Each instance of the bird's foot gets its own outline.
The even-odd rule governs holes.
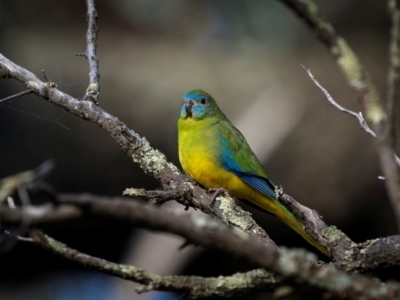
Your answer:
[[[223,193],[228,192],[227,190],[221,187],[217,188],[209,188],[207,192],[210,193],[214,193],[211,198],[210,207],[212,209],[216,200],[216,199],[219,195]]]

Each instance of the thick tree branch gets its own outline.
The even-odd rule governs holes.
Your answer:
[[[294,279],[297,284],[305,284],[333,293],[334,295],[350,299],[397,299],[400,295],[400,284],[383,284],[376,280],[357,275],[349,275],[343,272],[335,270],[328,266],[318,266],[315,255],[299,250],[289,250],[285,249],[277,250],[271,247],[267,247],[255,239],[240,232],[235,232],[217,222],[208,220],[203,216],[182,216],[178,218],[173,214],[157,209],[140,205],[131,201],[105,198],[86,195],[65,195],[60,197],[61,201],[71,203],[78,203],[89,216],[96,216],[116,221],[125,222],[156,231],[165,231],[179,235],[197,244],[226,253],[235,257],[241,258],[287,279]],[[67,258],[81,263],[79,256],[69,254]],[[6,221],[7,214],[1,213],[2,221]],[[34,240],[39,238],[32,235]],[[65,250],[63,256],[67,256]],[[58,252],[61,256],[63,251]],[[45,243],[49,245],[49,240]]]
[[[378,92],[376,88],[371,81],[369,75],[361,64],[357,56],[344,39],[337,34],[333,27],[327,20],[316,5],[312,0],[280,0],[298,14],[317,35],[321,42],[330,49],[347,81],[351,87],[358,95],[368,121],[372,123],[375,132],[377,136],[377,147],[381,168],[386,178],[385,183],[395,214],[399,231],[400,231],[400,174],[393,155],[394,151],[387,122],[387,117]]]
[[[400,266],[400,256],[398,255],[400,247],[400,235],[393,236],[371,240],[361,243],[355,243],[346,235],[334,226],[327,226],[316,212],[300,204],[288,195],[281,193],[279,200],[305,227],[306,231],[317,241],[329,249],[334,260],[334,263],[337,268],[349,272],[363,272],[381,267],[392,266]]]
[[[28,219],[31,227],[81,219],[105,219],[134,225],[143,226],[150,229],[155,229],[170,232],[176,232],[168,226],[170,219],[163,228],[151,228],[151,218],[159,215],[149,215],[149,212],[154,212],[153,207],[148,210],[140,204],[125,198],[115,197],[111,198],[88,195],[61,194],[57,197],[61,204],[55,206],[48,204],[37,206],[28,206],[12,209],[0,205],[0,219],[2,227],[19,225],[23,219]],[[324,245],[330,250],[338,268],[351,272],[357,271],[362,272],[385,266],[400,266],[400,259],[398,252],[400,245],[400,236],[394,236],[372,240],[357,244],[352,241],[344,234],[334,227],[328,227],[315,212],[299,204],[286,194],[280,195],[280,201],[304,224],[307,231],[318,241]],[[183,218],[192,222],[211,225],[216,224],[216,228],[224,228],[224,226],[202,216],[192,220],[193,216],[184,216]],[[155,210],[159,214],[164,214],[164,218],[179,219],[183,216]],[[192,241],[190,236],[182,235]],[[249,235],[245,235],[249,239],[254,239]]]

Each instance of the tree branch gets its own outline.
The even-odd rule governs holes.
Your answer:
[[[151,207],[147,210],[140,204],[121,197],[108,198],[85,194],[81,195],[67,194],[62,194],[57,197],[61,204],[55,206],[48,204],[37,206],[28,206],[12,209],[0,205],[0,219],[3,227],[18,225],[24,218],[30,220],[30,226],[35,226],[82,219],[105,219],[153,229],[150,224],[153,217],[160,217],[156,215],[147,215],[155,211],[159,214],[164,214],[166,218],[179,219],[183,216],[156,210]],[[306,230],[319,242],[327,247],[331,252],[337,268],[352,272],[363,272],[385,266],[400,266],[400,259],[398,252],[400,245],[400,236],[394,236],[377,239],[356,244],[334,226],[328,227],[315,212],[299,204],[288,195],[282,194],[279,199],[305,226]],[[218,228],[226,228],[221,224],[213,221],[203,216],[197,216],[194,222],[200,224],[214,225]],[[163,227],[156,230],[176,232],[168,226],[168,220]],[[193,216],[184,216],[183,218],[192,222]],[[255,239],[248,234],[240,233],[250,239]],[[181,235],[191,240],[191,236]],[[266,247],[272,249],[277,249],[273,247]]]
[[[197,244],[226,253],[235,257],[244,259],[252,263],[287,279],[293,279],[296,284],[306,284],[332,293],[337,296],[353,299],[395,299],[400,296],[400,285],[394,283],[385,285],[374,279],[370,279],[359,275],[349,275],[343,272],[335,270],[328,266],[317,266],[315,256],[302,250],[291,250],[285,249],[277,250],[271,247],[267,247],[255,239],[240,232],[234,232],[217,222],[208,220],[203,216],[182,216],[178,218],[173,214],[158,209],[146,207],[133,202],[116,198],[112,199],[87,195],[64,195],[59,197],[63,202],[79,204],[87,215],[93,217],[95,216],[119,222],[125,222],[156,231],[161,231],[173,233],[183,237]],[[57,253],[82,264],[82,257],[69,252],[64,249]],[[0,210],[3,224],[8,221],[3,206]],[[36,235],[31,235],[33,240],[39,239]],[[53,240],[47,240],[44,244],[48,245]],[[116,272],[113,264],[112,272]],[[11,212],[15,210],[7,209]],[[98,266],[94,263],[93,267]]]
[[[374,131],[372,131],[366,122],[361,112],[357,113],[353,111],[347,109],[343,107],[336,102],[325,88],[319,83],[311,72],[310,69],[308,69],[303,65],[300,66],[303,68],[310,78],[314,83],[324,94],[329,103],[333,106],[339,110],[344,113],[346,113],[356,118],[358,121],[361,127],[370,135],[376,139],[376,135]]]
[[[0,98],[0,103],[3,102],[16,98],[20,97],[27,94],[32,93],[32,91],[30,90],[26,90],[24,91],[23,91],[14,95],[1,99]]]
[[[97,41],[97,36],[99,29],[96,22],[98,17],[94,2],[93,0],[86,0],[87,10],[87,14],[88,28],[86,38],[87,47],[85,55],[88,61],[89,65],[89,85],[84,96],[83,100],[89,100],[93,102],[98,106],[98,100],[100,88],[99,82],[100,76],[98,69],[98,59],[96,55]]]
[[[274,276],[261,269],[250,271],[246,273],[237,273],[231,276],[214,278],[214,277],[207,278],[196,276],[162,276],[150,273],[144,270],[131,265],[118,264],[82,253],[50,237],[39,230],[34,229],[30,231],[30,236],[35,244],[64,258],[88,268],[93,269],[115,276],[142,284],[135,290],[139,293],[147,292],[152,290],[165,291],[179,291],[187,293],[185,298],[190,299],[196,299],[210,297],[227,297],[238,296],[256,292],[260,290],[276,287],[279,282]]]
[[[337,34],[332,25],[328,22],[314,2],[311,0],[280,0],[301,17],[306,23],[317,35],[321,42],[330,49],[347,81],[350,86],[358,95],[368,121],[372,123],[375,132],[377,136],[377,150],[382,170],[386,178],[385,183],[388,194],[395,213],[398,229],[400,232],[400,174],[393,155],[394,151],[391,141],[389,129],[387,123],[387,117],[378,92],[376,88],[372,83],[369,75],[359,61],[357,56],[344,39]]]

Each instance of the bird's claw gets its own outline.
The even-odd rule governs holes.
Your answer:
[[[227,190],[221,187],[218,188],[209,188],[207,192],[209,193],[213,192],[213,196],[212,194],[210,205],[209,205],[212,210],[215,203],[217,197],[221,194],[227,192]]]

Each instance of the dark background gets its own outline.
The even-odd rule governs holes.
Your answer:
[[[170,161],[178,165],[176,124],[183,96],[189,90],[201,88],[212,94],[224,112],[242,132],[266,168],[273,182],[284,186],[286,191],[302,203],[318,211],[327,223],[336,225],[356,242],[396,233],[394,218],[382,181],[373,141],[359,126],[356,120],[334,109],[301,69],[300,64],[306,65],[337,101],[344,106],[357,111],[361,109],[330,54],[302,22],[278,1],[234,1],[134,0],[104,1],[97,0],[100,30],[98,46],[101,80],[100,106],[123,121],[131,128],[149,140],[152,146],[164,152]],[[0,104],[0,178],[35,167],[46,159],[54,158],[58,165],[48,180],[59,192],[87,192],[105,195],[120,195],[126,187],[158,188],[158,183],[144,174],[118,147],[110,137],[95,125],[72,116],[67,112],[33,95],[29,95]],[[85,1],[15,0],[1,0],[0,5],[0,53],[41,77],[41,69],[45,69],[48,76],[62,90],[79,99],[84,95],[88,82],[88,63],[73,53],[85,51],[86,11]],[[155,234],[118,224],[76,222],[43,228],[47,233],[81,251],[116,262],[129,263],[159,274],[189,274],[207,276],[227,275],[252,268],[243,262],[197,247],[189,247],[182,251],[176,250],[183,240],[167,235]],[[134,284],[96,272],[86,270],[27,243],[14,243],[3,233],[0,237],[0,299],[182,299],[185,295],[155,292],[139,296],[133,292]],[[343,1],[316,1],[338,30],[356,51],[384,97],[386,79],[389,26],[385,1],[363,0]],[[278,244],[290,247],[305,247],[315,252],[305,241],[274,217],[254,211],[245,206]],[[25,88],[13,79],[0,81],[0,99],[21,91]],[[394,270],[380,272],[384,279],[397,279]]]

